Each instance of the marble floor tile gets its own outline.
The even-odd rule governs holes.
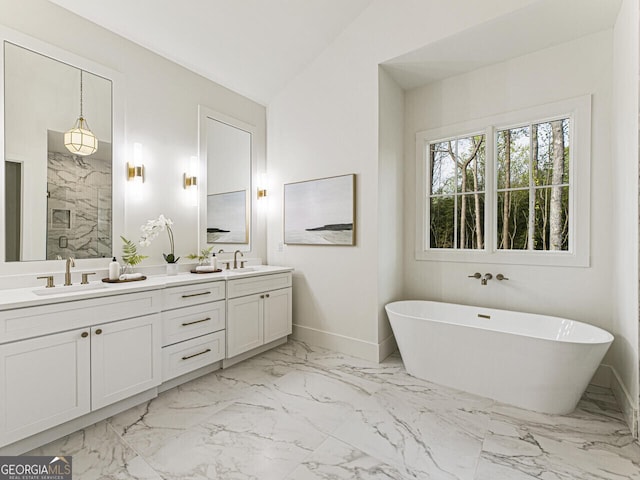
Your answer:
[[[210,418],[207,422],[195,427],[166,443],[147,460],[155,470],[159,472],[164,479],[257,479],[264,480],[284,478],[325,440],[326,435],[278,410],[262,406],[234,404],[222,410]]]
[[[357,378],[350,379],[333,376],[327,372],[307,371],[297,371],[288,374],[275,381],[272,385],[254,389],[252,393],[239,403],[277,410],[286,413],[295,419],[324,433],[329,434],[341,425],[348,418],[353,416],[358,406],[369,400],[371,388],[379,389],[380,385],[374,383],[365,388],[361,386],[362,380]]]
[[[62,438],[25,454],[29,456],[49,455],[54,456],[72,456],[73,479],[92,480],[123,479],[150,480],[161,480],[160,475],[148,465],[145,461],[126,445],[107,423],[103,421],[85,429]]]
[[[406,478],[397,469],[378,460],[347,444],[333,438],[329,438],[309,456],[285,479],[290,480],[402,480]]]
[[[244,382],[236,382],[215,372],[164,392],[154,399],[112,417],[108,421],[116,431],[136,452],[145,455],[150,455],[168,439],[179,434],[205,420],[213,414],[241,398],[250,386]]]
[[[29,453],[35,455],[73,455],[74,480],[119,479],[170,480],[174,479],[267,480],[343,479],[516,480],[640,480],[640,445],[633,440],[611,390],[590,386],[575,411],[569,415],[549,415],[523,410],[413,377],[405,372],[400,356],[394,355],[380,365],[298,342],[293,341],[248,360],[166,391],[151,401]]]
[[[357,414],[334,432],[333,436],[397,468],[408,478],[426,478],[471,480],[481,451],[483,438],[490,420],[489,408],[494,404],[491,400],[459,392],[457,397],[445,396],[438,389],[418,392],[403,391],[389,385],[372,395],[369,401],[358,406]]]
[[[640,480],[640,446],[633,439],[625,423],[610,416],[594,413],[579,406],[571,415],[547,415],[498,404],[494,410],[484,443],[476,475],[477,480],[523,479],[530,478],[604,480],[632,479]]]

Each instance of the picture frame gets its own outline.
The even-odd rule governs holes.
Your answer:
[[[356,174],[348,174],[284,184],[284,244],[289,245],[348,246],[356,246]]]

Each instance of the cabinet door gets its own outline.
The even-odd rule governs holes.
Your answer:
[[[228,301],[227,329],[227,358],[230,358],[259,346],[263,344],[263,322],[264,294],[257,294],[244,297],[235,298]]]
[[[8,444],[73,419],[90,411],[90,341],[88,328],[21,341],[0,346],[0,427],[0,446]]]
[[[161,320],[159,314],[155,314],[92,327],[91,332],[91,361],[92,389],[91,402],[93,411],[161,384]]]
[[[292,288],[284,289],[266,292],[264,302],[264,344],[283,337],[292,333]]]

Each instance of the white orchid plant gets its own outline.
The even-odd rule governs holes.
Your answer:
[[[159,235],[159,233],[166,230],[168,234],[170,243],[170,254],[162,254],[167,263],[177,263],[180,257],[175,258],[174,245],[174,239],[171,227],[173,224],[172,220],[166,217],[161,213],[158,218],[149,220],[145,224],[141,226],[142,235],[139,244],[142,246],[149,246],[154,239]]]

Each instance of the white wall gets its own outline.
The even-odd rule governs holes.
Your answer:
[[[612,249],[613,253],[613,281],[611,287],[613,333],[617,336],[610,358],[625,388],[615,393],[629,418],[629,409],[634,408],[637,412],[639,391],[638,380],[638,232],[638,108],[639,38],[638,34],[639,12],[637,0],[624,0],[613,33],[613,98],[612,139],[613,209]]]
[[[394,79],[381,67],[379,73],[379,149],[378,204],[378,238],[379,244],[378,261],[378,338],[381,345],[379,360],[383,359],[395,350],[396,346],[384,307],[388,302],[402,299],[403,269],[404,227],[403,215],[404,201],[404,157],[403,153],[404,123],[404,92]]]
[[[612,37],[610,30],[431,84],[406,92],[405,145],[405,228],[407,232],[415,233],[415,180],[416,170],[415,133],[420,131],[588,94],[592,94],[592,171],[591,268],[579,268],[420,261],[415,260],[415,236],[407,235],[405,245],[405,294],[409,297],[549,314],[586,321],[611,330],[611,257],[610,238],[611,156],[610,147],[611,59]],[[491,281],[485,286],[467,276],[477,272],[502,273],[511,280],[503,282]]]
[[[481,2],[470,2],[463,0],[403,1],[401,9],[396,2],[376,0],[304,71],[286,86],[268,108],[268,169],[271,185],[269,200],[268,247],[269,263],[294,266],[294,335],[362,357],[377,359],[387,327],[379,328],[379,250],[387,244],[379,242],[378,188],[380,180],[378,168],[378,64],[436,40],[526,5],[529,1],[488,0]],[[348,173],[357,173],[357,247],[286,246],[279,252],[282,241],[282,184],[291,182]]]
[[[182,187],[182,178],[191,156],[198,155],[198,104],[202,105],[257,127],[256,141],[258,162],[263,165],[265,161],[266,119],[265,107],[237,94],[65,10],[45,0],[0,0],[0,22],[6,26],[86,58],[121,73],[124,82],[125,108],[125,153],[129,158],[116,158],[115,163],[131,160],[134,142],[142,143],[146,173],[146,180],[140,200],[126,198],[124,231],[119,233],[131,238],[138,238],[140,224],[162,213],[174,220],[176,255],[182,256],[198,250],[198,209],[189,205],[190,198]],[[163,264],[161,252],[168,252],[169,240],[161,236],[142,252],[151,256],[142,265]],[[28,265],[4,265],[2,274],[27,270],[32,271],[54,270],[53,265],[43,265],[36,262]],[[265,231],[254,232],[253,255],[265,258]],[[114,178],[114,182],[127,182],[124,178]],[[120,252],[120,245],[116,244],[115,252]],[[82,268],[82,260],[77,268]]]

